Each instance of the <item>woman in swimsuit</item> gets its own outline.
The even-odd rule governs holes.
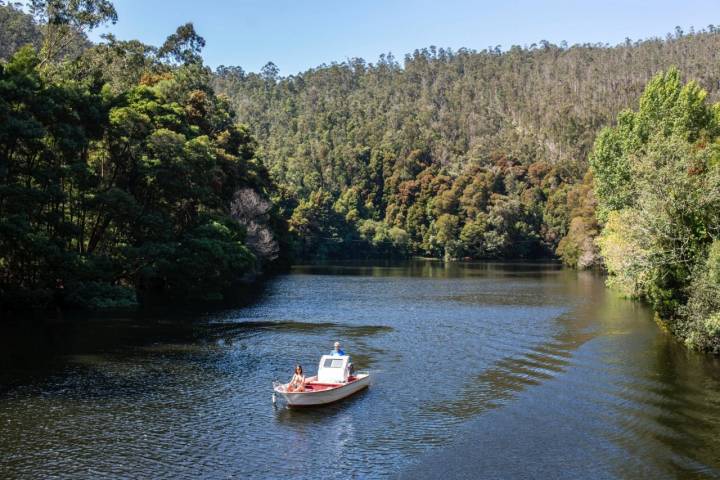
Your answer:
[[[289,392],[303,392],[305,389],[305,376],[303,375],[303,371],[301,365],[296,365],[295,372],[291,380],[288,385],[287,390]]]

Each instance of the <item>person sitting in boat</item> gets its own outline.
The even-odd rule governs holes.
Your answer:
[[[289,392],[301,392],[305,391],[305,382],[306,380],[303,371],[302,366],[298,364],[295,369],[295,372],[291,380],[288,385],[287,390]]]

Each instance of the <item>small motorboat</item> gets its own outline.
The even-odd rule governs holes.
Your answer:
[[[365,371],[354,373],[350,373],[350,357],[346,355],[323,355],[320,360],[317,375],[307,378],[304,391],[287,392],[288,384],[273,381],[273,401],[275,401],[275,393],[281,396],[286,401],[287,405],[292,407],[325,405],[345,398],[369,386],[370,382],[370,373]]]

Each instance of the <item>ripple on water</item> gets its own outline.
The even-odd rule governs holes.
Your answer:
[[[302,267],[271,282],[259,304],[189,319],[87,324],[27,336],[23,350],[48,353],[37,361],[14,365],[0,372],[0,471],[2,478],[194,478],[203,477],[378,478],[401,472],[410,479],[464,476],[562,478],[717,477],[720,460],[720,367],[685,352],[660,333],[645,310],[606,293],[601,278],[559,270],[557,266],[419,263],[401,267]],[[270,381],[287,378],[296,362],[312,373],[321,354],[329,350],[334,340],[342,340],[358,368],[373,368],[373,387],[347,400],[324,408],[296,411],[270,405]]]

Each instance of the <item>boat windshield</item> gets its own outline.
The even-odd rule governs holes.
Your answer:
[[[335,359],[329,358],[324,361],[323,367],[326,368],[341,368],[343,365],[343,360],[341,359]]]

